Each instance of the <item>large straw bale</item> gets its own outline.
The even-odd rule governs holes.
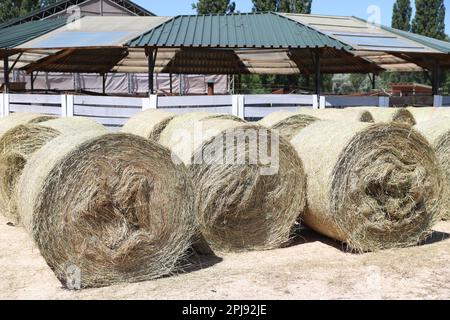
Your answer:
[[[194,216],[192,212],[193,202],[193,191],[191,181],[184,165],[173,164],[171,151],[154,142],[131,134],[102,134],[90,132],[77,135],[63,135],[52,140],[39,150],[28,162],[21,177],[18,190],[19,210],[23,224],[32,235],[40,251],[61,282],[69,288],[99,287],[116,283],[142,281],[173,273],[189,246],[196,231]]]
[[[279,134],[289,140],[300,130],[304,128],[314,122],[319,120],[318,118],[308,115],[292,112],[280,111],[282,112],[275,112],[270,114],[258,122],[261,125],[270,129],[279,131]]]
[[[300,108],[299,113],[312,116],[319,119],[324,120],[342,121],[363,122],[373,123],[374,120],[370,112],[361,108],[354,108],[340,109],[334,108],[320,109],[304,108]]]
[[[32,155],[44,145],[51,140],[62,134],[78,134],[90,131],[96,131],[106,133],[107,129],[93,121],[85,118],[61,118],[43,122],[17,125],[0,136],[0,209],[3,215],[16,224],[20,223],[17,211],[16,189],[18,180],[27,161]]]
[[[307,184],[307,200],[308,206],[304,222],[313,229],[332,238],[345,242],[355,251],[370,251],[415,245],[428,236],[432,227],[439,218],[444,197],[444,177],[433,149],[423,136],[408,126],[392,123],[373,124],[323,121],[314,123],[301,131],[291,141],[303,161],[308,179]]]

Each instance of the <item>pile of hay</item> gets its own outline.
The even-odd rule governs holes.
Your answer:
[[[372,107],[362,107],[371,113],[376,123],[386,123],[393,122],[413,126],[416,124],[416,120],[409,110],[405,108],[394,108]],[[351,107],[347,109],[352,109]]]
[[[283,138],[261,126],[247,123],[240,119],[229,115],[215,115],[207,113],[191,113],[178,116],[168,123],[161,133],[159,142],[168,147],[189,167],[196,194],[195,201],[195,212],[202,235],[214,250],[229,251],[263,250],[277,248],[288,241],[292,230],[305,205],[305,179],[301,162],[292,146]],[[269,162],[258,154],[268,154]]]
[[[280,111],[282,112],[275,112],[270,114],[263,119],[258,122],[261,125],[270,129],[274,130],[278,130],[280,135],[284,136],[285,138],[289,140],[300,130],[304,128],[314,122],[319,120],[318,118],[308,115],[291,112]]]
[[[4,118],[0,119],[0,136],[9,130],[19,125],[25,124],[39,123],[58,118],[55,116],[42,114],[26,113],[14,113]]]
[[[195,220],[192,210],[193,191],[191,181],[184,166],[174,164],[169,150],[150,140],[128,134],[100,134],[91,132],[77,135],[64,135],[52,140],[34,154],[25,167],[19,185],[19,210],[23,224],[30,231],[42,254],[61,282],[69,288],[80,288],[106,286],[119,282],[131,282],[147,280],[172,273],[190,245],[195,229]]]
[[[306,224],[315,230],[330,237],[347,243],[352,250],[363,252],[415,245],[428,236],[432,227],[439,217],[444,195],[444,177],[433,149],[422,135],[405,125],[380,123],[371,125],[357,122],[347,123],[322,121],[314,123],[301,131],[291,141],[303,162],[308,179],[307,186],[307,199],[308,207],[304,219]]]
[[[322,109],[300,108],[299,112],[300,114],[309,115],[322,120],[345,121],[364,122],[373,123],[374,120],[370,112],[361,108],[334,109],[336,108]]]
[[[175,114],[169,112],[156,109],[149,109],[139,113],[130,118],[122,128],[121,132],[126,133],[133,133],[145,138],[152,139],[158,141],[161,133],[167,125],[175,116]]]
[[[408,107],[407,110],[414,116],[416,123],[420,124],[420,123],[429,121],[431,120],[450,117],[450,108],[446,108],[442,107],[443,108],[429,107]]]
[[[107,129],[91,120],[84,118],[62,118],[38,123],[24,124],[18,125],[11,129],[3,133],[0,137],[0,209],[3,215],[16,224],[20,222],[17,212],[16,185],[24,167],[28,159],[47,142],[62,134],[78,134],[82,132],[95,131],[106,133]]]
[[[447,203],[442,214],[443,219],[450,220],[450,172],[450,118],[442,117],[444,118],[436,118],[430,121],[422,122],[415,126],[416,131],[417,130],[425,136],[433,147],[435,151],[440,164],[445,174],[447,185],[446,191],[447,193],[446,199]]]

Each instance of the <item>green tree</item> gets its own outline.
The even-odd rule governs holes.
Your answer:
[[[304,13],[308,14],[311,13],[312,0],[252,0],[253,4],[253,11],[259,12],[270,11],[282,12],[295,13]]]
[[[1,0],[0,5],[0,23],[7,21],[11,19],[20,17],[40,8],[50,5],[58,1],[56,0]]]
[[[444,0],[415,0],[416,9],[416,13],[412,25],[412,31],[415,33],[434,38],[442,40],[446,40],[445,27],[445,17],[446,9],[444,4]]]
[[[198,14],[213,14],[228,13],[232,13],[234,12],[236,7],[235,2],[230,2],[230,0],[198,0],[198,2],[191,5],[196,10]]]
[[[392,23],[392,27],[398,29],[406,31],[410,31],[411,27],[412,9],[410,0],[398,0],[394,3],[393,10]]]

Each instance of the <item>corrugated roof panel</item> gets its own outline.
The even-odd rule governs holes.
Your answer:
[[[115,17],[109,16],[87,16],[54,30],[47,31],[38,37],[21,44],[19,47],[28,49],[39,48],[59,49],[77,47],[77,48],[86,47],[121,46],[150,28],[154,28],[164,22],[171,19],[171,17],[155,17],[119,16]]]
[[[317,47],[352,48],[343,44],[343,43],[307,26],[275,13],[249,13],[243,14],[238,14],[191,16],[178,16],[157,27],[147,31],[144,36],[136,37],[127,44],[131,47],[142,47],[146,46],[169,47],[225,47],[242,48],[251,47],[298,48]]]
[[[26,42],[59,28],[65,25],[67,20],[66,18],[61,18],[59,19],[50,19],[46,20],[34,21],[14,26],[8,28],[0,29],[0,48],[13,48],[18,46]]]

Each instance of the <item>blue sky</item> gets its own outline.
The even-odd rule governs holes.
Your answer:
[[[380,8],[381,23],[387,25],[391,25],[392,8],[395,0],[313,0],[313,5],[312,12],[318,14],[345,15],[352,15],[367,19],[370,15],[367,11],[369,7],[374,5]],[[166,15],[191,14],[195,13],[191,4],[196,0],[135,0],[133,1],[159,15]],[[235,0],[238,10],[242,12],[251,12],[252,4],[251,0]],[[444,0],[447,9],[446,22],[446,26],[447,34],[450,34],[450,0]]]

